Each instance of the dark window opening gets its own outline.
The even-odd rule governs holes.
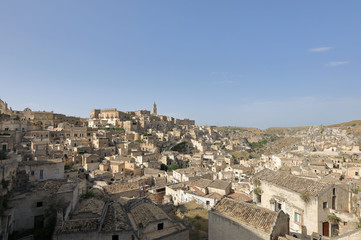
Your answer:
[[[282,209],[282,204],[277,202],[275,204],[275,211],[278,211]]]
[[[164,223],[159,223],[158,226],[158,230],[162,230],[164,227]]]
[[[119,236],[117,235],[112,235],[112,240],[119,240]]]
[[[323,209],[326,209],[328,204],[326,203],[328,202],[323,202]]]
[[[37,207],[42,207],[43,206],[43,202],[37,202]]]

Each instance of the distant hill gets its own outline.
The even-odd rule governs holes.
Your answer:
[[[223,126],[221,127],[216,127],[217,130],[221,132],[237,132],[235,131],[244,132],[251,132],[255,134],[261,134],[263,131],[261,129],[249,127],[243,127],[227,126]]]
[[[361,126],[361,120],[355,120],[347,122],[336,124],[326,126],[328,127],[357,127]]]

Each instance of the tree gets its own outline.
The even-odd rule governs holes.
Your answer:
[[[180,168],[181,167],[177,164],[174,164],[174,163],[170,165],[169,169],[172,171]]]

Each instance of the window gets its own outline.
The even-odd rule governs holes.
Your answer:
[[[43,206],[43,202],[38,202],[36,203],[37,207],[42,207]]]
[[[333,195],[335,195],[335,191],[336,192],[334,187],[333,190]]]
[[[43,173],[44,175],[44,171],[42,170],[40,170],[40,179],[43,179],[44,178]]]
[[[328,203],[327,202],[323,202],[323,209],[326,209],[328,207]]]
[[[31,176],[34,176],[35,175],[35,171],[33,169],[31,172]]]
[[[5,128],[5,131],[9,131],[9,128]]]
[[[294,215],[295,221],[296,223],[300,223],[301,225],[302,221],[302,217],[301,214],[300,214],[296,212],[295,213],[295,217]]]
[[[355,176],[358,176],[358,172],[355,172]]]
[[[281,204],[277,202],[276,201],[275,207],[275,211],[278,211],[282,209],[282,204]]]
[[[206,205],[209,206],[210,205],[210,201],[206,201]]]
[[[163,223],[159,223],[158,226],[158,230],[162,230],[164,228],[164,224]]]
[[[117,235],[112,235],[112,240],[119,240],[119,236]]]
[[[56,169],[56,174],[59,174],[59,169]]]

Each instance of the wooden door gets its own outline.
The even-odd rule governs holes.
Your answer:
[[[323,236],[325,236],[329,237],[329,223],[328,222],[324,222],[323,225]]]

